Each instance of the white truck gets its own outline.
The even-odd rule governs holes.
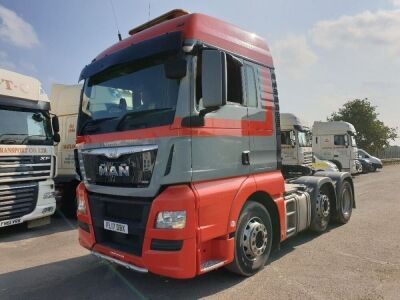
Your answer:
[[[356,134],[356,130],[352,124],[347,122],[341,121],[323,122],[317,121],[313,123],[312,132],[312,142],[313,152],[322,159],[325,159],[335,163],[340,171],[347,171],[355,175],[358,172],[356,163],[358,156],[358,151],[355,138]]]
[[[291,113],[280,113],[281,138],[282,164],[285,165],[301,165],[311,167],[313,161],[313,157],[311,139],[311,133],[310,128],[305,125],[306,123],[300,119],[295,115]]]
[[[50,103],[48,97],[42,89],[41,84],[37,79],[3,69],[0,69],[0,227],[8,226],[26,222],[29,228],[50,223],[50,215],[54,214],[56,206],[53,178],[56,172],[56,162],[54,150],[54,143],[59,141],[57,117],[50,118]]]
[[[60,132],[61,140],[56,149],[58,160],[58,165],[57,176],[55,179],[57,195],[57,202],[62,212],[70,216],[75,216],[76,210],[75,189],[79,182],[76,176],[74,159],[74,155],[76,132],[76,125],[81,91],[82,89],[82,85],[75,85],[53,84],[51,92],[51,101],[52,113],[58,116],[60,125]]]

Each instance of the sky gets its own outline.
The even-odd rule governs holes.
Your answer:
[[[50,95],[51,83],[76,84],[81,70],[99,53],[117,41],[117,26],[125,39],[130,29],[174,8],[182,8],[191,12],[205,13],[237,25],[264,38],[271,48],[276,70],[281,111],[294,113],[311,124],[316,120],[325,120],[333,111],[337,111],[346,101],[358,98],[369,98],[376,107],[381,120],[391,127],[400,127],[400,0],[282,0],[278,1],[260,0],[179,1],[175,0],[112,0],[116,17],[115,21],[110,0],[42,0],[38,1],[24,0],[0,0],[0,67],[37,77]],[[400,138],[394,143],[400,145]]]

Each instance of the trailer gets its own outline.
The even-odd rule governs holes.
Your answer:
[[[53,84],[50,95],[52,112],[59,117],[60,129],[61,142],[56,146],[56,151],[58,159],[57,170],[57,175],[54,179],[55,183],[57,205],[63,213],[69,216],[76,216],[76,201],[75,192],[76,188],[79,183],[79,179],[76,174],[74,153],[75,149],[76,135],[76,126],[80,100],[82,85]]]

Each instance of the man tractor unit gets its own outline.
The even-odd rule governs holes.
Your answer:
[[[77,162],[82,180],[77,189],[79,242],[96,256],[140,272],[149,272],[173,278],[190,278],[223,266],[241,275],[250,276],[264,267],[273,248],[277,248],[281,242],[307,229],[323,233],[330,222],[347,223],[355,206],[353,182],[349,173],[334,173],[318,172],[313,176],[303,176],[285,181],[281,171],[281,144],[278,95],[273,61],[267,44],[255,34],[247,32],[235,26],[202,14],[190,14],[181,10],[175,10],[131,30],[130,36],[104,51],[82,70],[80,77],[84,82],[77,127]]]
[[[0,68],[0,228],[25,222],[31,227],[48,224],[50,220],[50,215],[54,214],[56,205],[54,194],[54,184],[53,180],[56,170],[56,163],[54,149],[54,142],[59,142],[58,127],[58,118],[50,116],[50,103],[47,96],[42,89],[40,83],[37,79],[6,70]]]

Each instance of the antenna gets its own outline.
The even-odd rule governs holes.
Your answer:
[[[112,0],[108,0],[110,1],[110,4],[112,9],[115,25],[117,29],[118,36],[118,40],[121,41],[122,39],[121,34],[119,28],[118,22],[115,11],[114,7],[113,2]]]
[[[148,13],[148,20],[150,20],[151,5],[151,1],[149,0]]]

